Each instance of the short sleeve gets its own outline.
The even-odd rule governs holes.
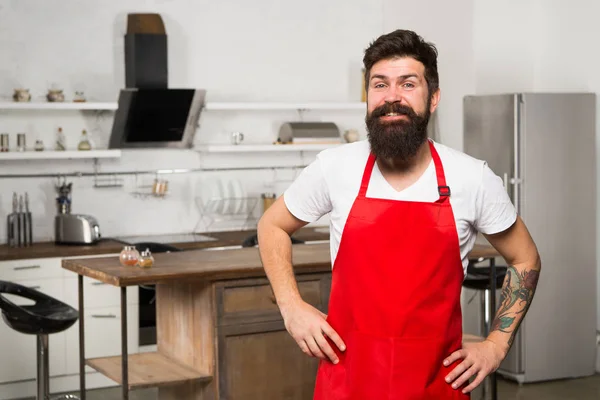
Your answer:
[[[517,216],[516,210],[503,184],[502,179],[493,172],[485,162],[483,167],[481,183],[477,192],[476,203],[475,228],[480,232],[486,234],[493,234],[502,232],[512,226],[516,220]]]
[[[297,218],[308,223],[316,221],[332,210],[329,188],[327,184],[320,159],[318,158],[307,166],[294,181],[284,193],[284,202],[289,211]]]

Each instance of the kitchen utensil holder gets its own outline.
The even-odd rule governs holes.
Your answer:
[[[94,178],[94,188],[116,188],[124,186],[123,179],[118,177],[117,175],[100,176],[96,175]]]
[[[170,189],[170,184],[168,180],[159,177],[159,174],[155,174],[155,179],[154,177],[153,183],[147,183],[147,180],[142,179],[143,184],[138,183],[139,178],[136,174],[136,190],[130,193],[135,197],[145,199],[148,198],[157,198],[162,199],[166,198]]]
[[[194,232],[199,232],[202,225],[204,230],[208,230],[213,224],[220,222],[242,222],[241,230],[247,229],[256,223],[257,219],[254,215],[254,211],[258,203],[259,197],[213,197],[205,200],[201,197],[195,197],[195,203],[199,212],[200,216],[199,220],[194,229]],[[227,210],[223,210],[223,203],[227,204]],[[232,207],[235,211],[231,211]]]

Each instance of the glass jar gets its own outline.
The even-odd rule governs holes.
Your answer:
[[[147,268],[152,267],[154,263],[154,259],[149,249],[146,249],[146,250],[142,252],[138,261],[138,265],[143,268]]]
[[[124,266],[136,266],[140,258],[140,255],[135,246],[125,246],[121,252],[119,257],[120,263]]]
[[[87,151],[92,149],[92,146],[90,141],[86,130],[83,130],[82,133],[78,146],[78,150],[83,151]]]

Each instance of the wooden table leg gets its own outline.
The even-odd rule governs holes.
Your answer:
[[[181,399],[200,400],[218,400],[218,392],[215,373],[215,348],[216,344],[215,329],[215,312],[213,304],[213,287],[211,283],[201,282],[173,282],[156,284],[157,351],[162,354],[205,375],[214,377],[207,382],[195,382],[172,386],[159,387],[159,400],[177,400]]]
[[[122,355],[121,359],[122,363],[122,400],[129,400],[128,364],[128,349],[127,336],[128,338],[127,329],[127,287],[121,287],[121,333]]]

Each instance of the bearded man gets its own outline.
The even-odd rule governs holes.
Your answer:
[[[259,252],[287,329],[304,353],[321,359],[314,394],[316,400],[378,400],[469,399],[469,393],[489,374],[496,370],[506,355],[534,294],[541,266],[538,251],[525,225],[517,214],[500,178],[483,162],[427,138],[428,120],[440,103],[440,95],[436,48],[412,31],[398,30],[377,38],[365,51],[364,59],[367,105],[366,123],[369,139],[322,151],[263,216],[258,225]],[[502,292],[519,293],[521,301],[508,303],[484,342],[462,345],[460,294],[468,263],[468,255],[479,231],[510,265]],[[290,234],[329,213],[332,279],[328,316],[303,301],[299,293],[292,268]],[[528,279],[510,279],[517,274]]]

